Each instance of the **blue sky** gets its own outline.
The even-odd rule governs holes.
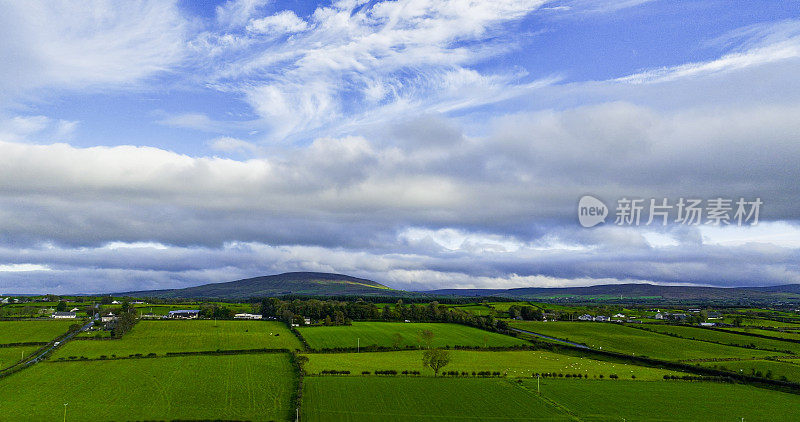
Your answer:
[[[561,286],[630,282],[731,286],[800,283],[797,176],[800,153],[800,84],[800,5],[790,1],[696,1],[679,3],[655,0],[313,2],[245,0],[240,1],[0,3],[0,200],[0,292],[91,292],[178,287],[294,270],[332,271],[371,278],[399,288]],[[757,227],[617,227],[610,223],[586,230],[576,223],[576,200],[587,193],[612,202],[625,195],[646,198],[763,198],[762,219]]]

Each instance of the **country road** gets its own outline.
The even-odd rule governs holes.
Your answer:
[[[63,338],[51,341],[48,348],[41,351],[34,356],[20,363],[4,369],[0,373],[0,378],[11,372],[15,372],[38,362],[56,348],[61,346],[65,343],[73,338],[77,334],[87,330],[93,326],[95,320],[91,320],[79,329],[66,335]]]
[[[514,328],[510,328],[511,330],[519,332],[528,334],[542,338],[556,341],[568,344],[579,348],[586,349],[590,349],[589,347],[583,344],[577,343],[562,339],[548,336],[541,334],[525,330]]]

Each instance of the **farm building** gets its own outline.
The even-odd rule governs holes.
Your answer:
[[[262,315],[258,314],[242,313],[238,313],[240,314],[235,314],[234,317],[236,319],[242,319],[255,320],[262,319]]]
[[[76,317],[76,313],[74,312],[55,312],[52,314],[52,318],[57,319],[75,319]]]
[[[194,319],[198,318],[200,310],[173,310],[168,312],[168,318],[175,319]]]

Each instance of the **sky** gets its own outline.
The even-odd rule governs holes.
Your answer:
[[[800,2],[705,0],[682,2],[655,0],[342,1],[317,3],[294,0],[0,2],[0,293],[95,293],[184,287],[291,271],[333,272],[368,278],[398,289],[556,287],[619,283],[646,283],[732,287],[800,283]],[[688,224],[677,221],[679,198],[761,201],[757,224]],[[615,221],[620,204],[633,197],[675,205],[666,224],[627,224]],[[578,201],[588,194],[609,208],[605,221],[589,229],[578,223]]]

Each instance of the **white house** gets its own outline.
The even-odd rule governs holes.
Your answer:
[[[625,315],[621,313],[618,313],[613,316],[615,318],[625,318]]]
[[[101,322],[105,323],[113,321],[117,319],[115,315],[112,313],[110,313],[101,317]]]
[[[76,317],[76,313],[74,312],[54,312],[51,316],[52,318],[57,319],[75,319]]]
[[[111,302],[111,304],[115,304],[116,305],[121,304],[121,302],[116,300],[115,300]]]
[[[236,319],[242,319],[255,320],[262,319],[262,315],[258,314],[243,313],[239,313],[234,315],[235,320]]]
[[[593,317],[591,315],[585,314],[580,316],[577,318],[581,321],[592,321],[593,319]]]
[[[605,316],[598,316],[594,318],[594,321],[602,322],[606,322],[609,321],[609,317]]]
[[[71,312],[75,312],[79,311],[79,308],[73,308],[69,311]]]
[[[667,315],[663,314],[660,312],[659,312],[655,314],[655,319],[661,320],[666,319]]]

